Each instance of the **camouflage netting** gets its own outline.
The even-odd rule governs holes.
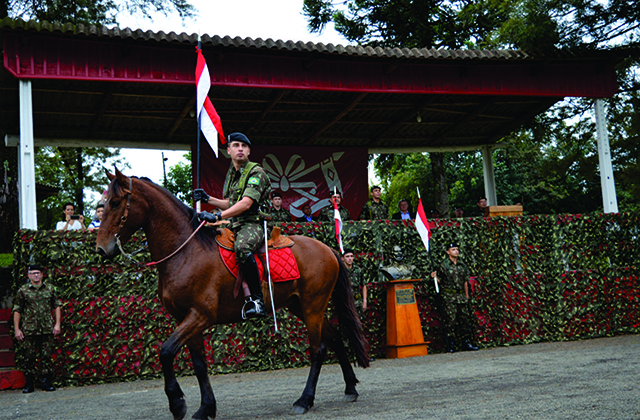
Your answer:
[[[434,220],[431,245],[434,263],[444,259],[443,244],[454,240],[460,244],[461,257],[468,264],[476,285],[471,305],[477,317],[476,339],[482,347],[609,336],[615,334],[640,332],[640,311],[638,271],[640,216],[633,214],[540,216],[484,219],[479,218]],[[161,344],[176,326],[157,299],[157,274],[155,269],[141,267],[120,256],[112,262],[102,260],[94,253],[95,235],[76,232],[20,231],[15,237],[14,290],[25,282],[28,262],[39,262],[45,269],[45,280],[57,286],[63,301],[63,334],[56,339],[55,362],[59,382],[66,384],[84,384],[161,376],[158,354]],[[357,222],[344,223],[344,245],[356,250],[356,260],[369,282],[369,308],[362,319],[373,357],[383,357],[386,340],[386,301],[384,284],[379,283],[379,266],[389,264],[389,252],[396,243],[403,247],[406,263],[416,266],[414,277],[430,279],[416,284],[416,296],[425,337],[431,352],[443,351],[443,342],[433,283],[428,276],[433,266],[412,222],[398,221]],[[215,327],[205,332],[207,356],[212,374],[304,366],[308,363],[305,325],[286,311],[278,311],[281,333],[275,334],[269,319]],[[336,248],[333,223],[282,224],[285,233],[313,236]],[[137,234],[124,248],[140,262],[151,261],[143,235]],[[192,374],[188,351],[184,349],[175,361],[179,373]]]

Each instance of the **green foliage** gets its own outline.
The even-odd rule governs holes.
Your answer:
[[[13,254],[0,254],[0,267],[7,267],[12,265],[13,263]]]
[[[193,176],[191,160],[191,154],[190,152],[183,155],[186,162],[180,162],[170,168],[167,177],[167,185],[163,185],[166,188],[180,200],[189,205],[191,204],[193,195]]]
[[[56,222],[62,220],[62,207],[65,202],[72,202],[76,207],[76,214],[83,214],[86,220],[90,220],[90,215],[86,211],[88,206],[91,210],[96,203],[89,201],[85,207],[85,191],[92,191],[100,195],[106,189],[107,181],[104,170],[113,164],[124,166],[119,157],[119,149],[97,148],[63,148],[46,146],[36,149],[35,161],[36,167],[36,182],[60,189],[59,195],[48,198],[38,203],[38,224],[41,229],[54,229]]]
[[[79,24],[112,24],[117,22],[118,15],[125,11],[131,14],[138,14],[145,17],[150,17],[152,13],[160,12],[166,15],[176,12],[183,19],[194,16],[195,8],[185,0],[132,0],[125,2],[120,2],[112,0],[63,0],[59,1],[11,0],[2,0],[0,4],[0,17],[22,18],[24,20],[28,20],[69,22]]]
[[[343,243],[355,250],[356,260],[368,285],[369,307],[361,316],[373,357],[384,356],[386,341],[386,289],[380,281],[379,268],[387,264],[392,246],[400,243],[404,252],[404,263],[416,266],[415,277],[429,280],[416,283],[415,292],[424,334],[432,352],[442,351],[444,347],[436,293],[428,273],[446,256],[442,245],[452,240],[460,243],[461,257],[469,265],[475,290],[472,305],[477,320],[476,335],[478,342],[485,347],[556,340],[565,340],[640,332],[640,271],[636,265],[640,257],[640,249],[636,245],[640,231],[640,215],[632,214],[534,216],[490,219],[474,218],[432,221],[432,257],[427,254],[412,221],[345,221]],[[158,354],[161,345],[177,326],[156,298],[158,282],[156,271],[119,256],[113,261],[102,261],[95,256],[95,234],[72,232],[20,231],[15,238],[14,291],[25,281],[27,264],[38,261],[44,268],[45,280],[57,287],[63,300],[63,335],[57,338],[55,352],[56,377],[68,384],[84,384],[161,376]],[[284,310],[277,313],[281,333],[274,334],[270,318],[240,324],[217,326],[205,332],[205,350],[211,374],[307,366],[308,344],[303,323]],[[312,236],[336,248],[333,223],[280,224],[286,233]],[[137,232],[125,246],[125,251],[141,263],[148,262],[150,257],[143,234]],[[188,352],[182,351],[175,362],[179,373],[188,374],[192,372]]]

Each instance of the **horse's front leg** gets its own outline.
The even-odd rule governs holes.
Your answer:
[[[183,393],[175,376],[175,372],[173,366],[174,361],[177,354],[187,341],[191,340],[196,335],[200,335],[202,331],[206,328],[206,323],[205,318],[192,311],[180,324],[171,336],[162,346],[160,353],[160,360],[162,365],[165,383],[165,393],[168,397],[170,409],[174,417],[174,420],[180,420],[184,418],[186,414],[187,408]]]
[[[187,343],[190,352],[195,374],[198,380],[201,396],[201,405],[197,412],[193,415],[193,419],[200,420],[214,419],[216,416],[216,403],[209,379],[207,364],[204,352],[203,337],[199,334]]]
[[[310,346],[310,353],[311,365],[309,374],[306,385],[300,398],[294,404],[293,412],[299,414],[305,414],[314,404],[315,395],[318,380],[321,369],[326,356],[326,347],[322,341],[321,331],[323,316],[316,314],[305,317],[300,316],[303,312],[294,306],[289,308],[291,311],[305,321],[307,327]]]

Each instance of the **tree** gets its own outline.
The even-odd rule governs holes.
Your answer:
[[[191,160],[191,152],[187,152],[183,156],[187,162],[180,162],[170,167],[165,187],[180,200],[190,206],[193,198],[193,176]]]
[[[580,50],[619,46],[635,46],[640,27],[640,3],[630,0],[611,0],[606,3],[594,0],[480,0],[476,1],[351,0],[336,4],[328,0],[305,0],[303,10],[312,31],[322,31],[328,22],[333,21],[337,30],[350,41],[365,45],[389,47],[453,48],[516,48],[543,52],[563,48]],[[601,210],[601,203],[594,123],[589,110],[593,103],[585,100],[568,100],[560,104],[501,141],[514,146],[494,153],[498,198],[501,203],[523,203],[531,213],[580,212]],[[385,174],[390,188],[402,187],[406,181],[414,179],[413,184],[432,185],[437,198],[429,203],[444,215],[448,209],[443,196],[448,193],[451,206],[472,207],[483,193],[482,164],[480,153],[446,154],[444,169],[439,169],[438,156],[432,154],[426,161],[433,173],[428,177],[423,171],[411,172],[410,160],[401,155],[382,155],[374,161],[379,174]],[[636,114],[638,103],[637,51],[631,50],[630,58],[620,65],[619,73],[623,92],[609,102],[608,116],[612,135],[611,144],[617,188],[627,211],[640,206],[640,168],[638,160],[638,118]],[[392,168],[404,173],[386,172]]]
[[[85,197],[85,191],[93,191],[98,198],[106,188],[108,182],[103,169],[115,164],[121,167],[126,166],[119,157],[120,149],[94,148],[66,148],[46,146],[46,147],[37,148],[35,157],[36,169],[36,182],[60,189],[60,193],[56,196],[48,198],[38,204],[38,229],[52,229],[61,216],[62,206],[65,202],[71,202],[75,205],[77,214],[83,214],[87,219],[89,215],[85,210],[85,202],[92,204],[97,204],[97,199],[93,200],[89,197]]]
[[[117,15],[123,12],[131,14],[139,14],[149,18],[151,13],[162,13],[166,15],[175,11],[183,19],[194,16],[195,8],[186,0],[134,0],[123,2],[112,0],[47,0],[43,1],[35,0],[0,0],[0,18],[6,17],[19,18],[26,20],[34,19],[40,21],[54,21],[89,24],[113,24],[117,22]]]

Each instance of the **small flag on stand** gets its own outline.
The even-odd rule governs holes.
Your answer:
[[[198,124],[207,141],[217,157],[218,155],[218,140],[217,136],[219,133],[222,144],[226,144],[226,140],[224,136],[220,117],[215,109],[208,96],[208,92],[211,85],[211,81],[209,71],[201,49],[196,46],[197,54],[196,79],[197,89],[196,108],[197,112]]]
[[[339,246],[341,253],[344,253],[344,251],[341,234],[342,229],[343,225],[340,214],[337,204],[333,198],[334,214],[336,234],[336,239],[339,245]],[[335,190],[334,189],[334,194],[336,194]]]

